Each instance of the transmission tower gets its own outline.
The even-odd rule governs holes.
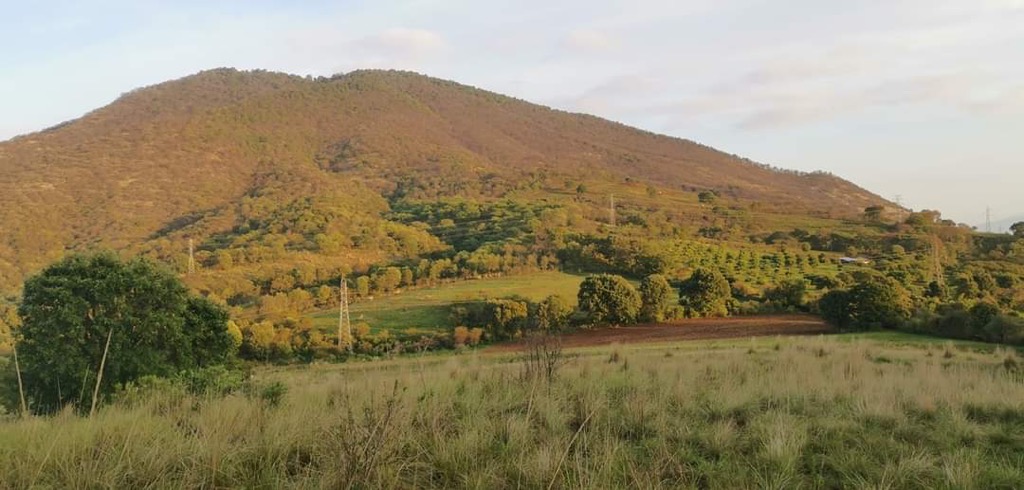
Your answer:
[[[192,239],[190,238],[188,242],[189,255],[187,269],[188,274],[194,274],[196,268],[195,264],[194,251],[194,244]]]
[[[991,211],[990,207],[986,207],[986,232],[991,234],[992,230],[991,215]]]
[[[345,349],[350,351],[352,347],[352,335],[349,304],[348,300],[347,283],[343,274],[340,280],[340,294],[339,313],[338,336],[338,350]]]

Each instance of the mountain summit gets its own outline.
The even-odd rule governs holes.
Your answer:
[[[386,237],[415,235],[421,252],[441,245],[421,226],[392,219],[397,201],[461,198],[482,202],[517,199],[571,202],[581,210],[579,223],[598,222],[610,194],[629,196],[633,187],[641,186],[633,205],[649,211],[706,214],[695,200],[699,192],[713,192],[723,205],[765,215],[812,215],[822,218],[852,216],[881,198],[833,175],[780,171],[686,140],[658,135],[591,116],[560,111],[459,84],[407,72],[358,71],[329,78],[310,78],[270,72],[217,69],[126,93],[112,104],[55,127],[0,143],[0,291],[14,292],[24,277],[70,250],[100,247],[149,253],[165,258],[180,256],[186,236],[210,252],[271,235],[286,237],[268,246],[294,251],[305,247],[292,235],[340,237],[331,253],[343,260],[375,261],[399,253]]]

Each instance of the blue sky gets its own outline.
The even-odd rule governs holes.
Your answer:
[[[300,74],[326,75],[366,67],[410,69],[564,109],[591,113],[654,131],[688,138],[763,162],[787,168],[832,171],[890,199],[897,195],[913,209],[938,208],[948,217],[973,224],[983,223],[987,206],[996,220],[1024,213],[1024,0],[863,0],[852,2],[809,0],[632,0],[489,1],[453,0],[341,1],[189,0],[1,1],[0,41],[0,139],[45,128],[111,102],[124,91],[216,67],[261,68]]]

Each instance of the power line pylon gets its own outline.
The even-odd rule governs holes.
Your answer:
[[[353,339],[351,327],[350,313],[347,288],[347,283],[343,274],[340,280],[339,294],[340,292],[338,335],[337,346],[339,350],[343,350],[351,351],[352,347]]]
[[[194,254],[194,246],[193,239],[189,238],[188,243],[189,255],[187,267],[187,273],[190,275],[195,273],[196,268]]]

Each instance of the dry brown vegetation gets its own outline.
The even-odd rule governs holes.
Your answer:
[[[843,342],[823,337],[667,345],[625,346],[573,354],[556,365],[557,376],[530,376],[528,360],[502,355],[452,355],[350,365],[260,370],[250,396],[198,397],[168,389],[131,395],[86,420],[69,412],[56,417],[0,421],[0,487],[200,488],[205,487],[284,488],[422,487],[433,488],[1020,488],[1024,483],[1024,384],[1019,355],[1007,350],[980,352],[954,346],[899,347],[870,341]]]

